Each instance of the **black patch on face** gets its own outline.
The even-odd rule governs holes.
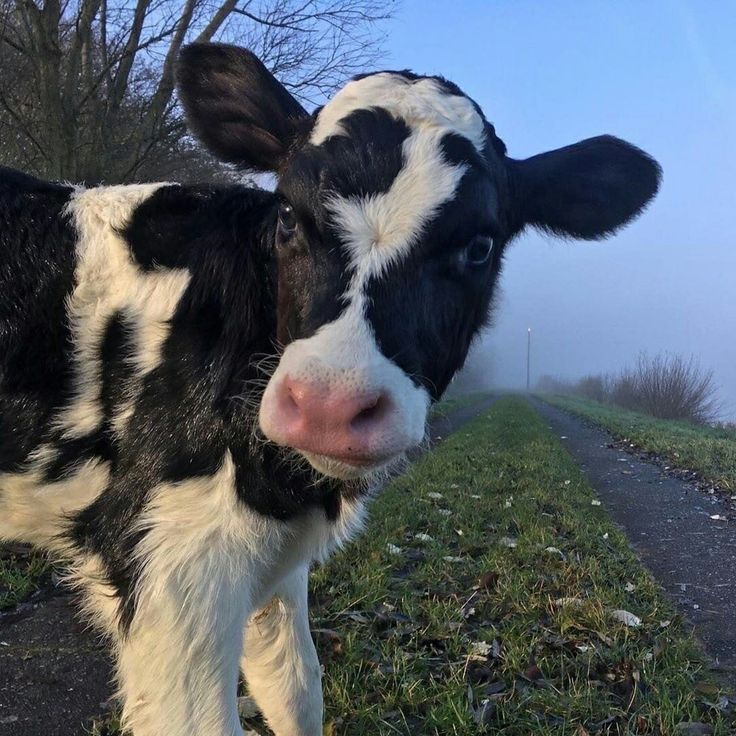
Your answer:
[[[71,334],[65,315],[65,300],[73,289],[74,279],[76,232],[72,224],[63,212],[72,191],[69,187],[49,184],[12,170],[0,167],[0,472],[17,472],[48,431],[49,420],[69,395],[71,375]]]
[[[453,96],[461,96],[469,100],[480,117],[485,121],[486,135],[489,151],[493,151],[495,155],[501,159],[505,157],[507,150],[505,143],[497,136],[494,126],[486,120],[483,111],[477,103],[460,89],[458,85],[438,75],[419,75],[409,70],[385,70],[353,76],[353,80],[359,80],[377,74],[389,74],[396,75],[413,82],[429,79],[435,80],[446,94]]]
[[[448,134],[442,141],[444,155],[451,163],[464,163],[469,167],[452,199],[445,203],[432,221],[425,226],[406,259],[395,264],[380,276],[372,278],[367,287],[367,318],[373,329],[381,353],[394,362],[435,400],[440,397],[454,375],[462,366],[473,338],[487,321],[495,285],[500,269],[505,233],[499,205],[504,178],[479,156],[471,144],[462,137]],[[462,252],[478,234],[494,239],[493,255],[489,263],[479,268],[463,265]]]
[[[348,287],[352,272],[341,234],[334,226],[327,204],[331,196],[362,198],[383,193],[389,190],[403,165],[403,146],[411,131],[404,122],[394,119],[384,109],[357,110],[339,122],[346,135],[332,136],[319,146],[307,145],[292,159],[280,182],[279,193],[294,210],[298,223],[297,231],[289,241],[278,242],[277,253],[279,264],[279,339],[284,345],[296,339],[310,337],[322,326],[339,318],[347,304],[342,298]]]

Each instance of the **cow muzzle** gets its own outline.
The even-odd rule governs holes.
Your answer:
[[[262,431],[272,442],[298,450],[319,472],[336,477],[353,478],[367,475],[392,463],[423,439],[426,416],[426,399],[414,396],[418,389],[401,373],[407,384],[392,385],[380,371],[367,369],[333,369],[314,357],[296,366],[280,366],[267,386],[261,403],[259,419]]]

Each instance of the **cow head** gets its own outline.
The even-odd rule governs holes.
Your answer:
[[[423,439],[428,407],[439,398],[464,361],[472,341],[487,320],[506,244],[528,224],[567,238],[594,239],[604,237],[634,218],[658,190],[660,168],[648,155],[626,142],[605,135],[523,160],[512,159],[477,104],[446,80],[403,72],[379,72],[354,79],[311,116],[250,52],[230,46],[197,44],[184,49],[179,67],[179,91],[193,132],[221,160],[277,175],[278,221],[275,231],[275,255],[278,265],[278,338],[284,349],[260,403],[260,426],[270,440],[299,450],[321,473],[344,478],[364,475],[391,462]]]

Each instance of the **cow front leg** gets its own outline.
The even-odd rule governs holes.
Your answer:
[[[308,567],[304,566],[292,574],[277,588],[275,596],[265,608],[250,619],[246,628],[243,668],[250,692],[276,736],[322,736],[323,709],[320,666],[309,628],[307,599],[308,581]]]
[[[157,565],[151,560],[130,627],[120,634],[116,649],[119,692],[123,707],[123,726],[133,736],[242,736],[237,710],[237,691],[242,644],[242,633],[247,615],[247,596],[231,577],[227,560],[220,560],[211,555],[202,560],[187,560],[184,567],[167,569],[165,564]]]

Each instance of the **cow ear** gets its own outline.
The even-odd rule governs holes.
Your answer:
[[[657,162],[644,152],[631,144],[611,136],[600,136],[523,160],[509,160],[516,193],[517,222],[519,227],[529,224],[558,235],[584,239],[595,239],[604,237],[635,218],[656,193],[659,187],[661,170]]]
[[[244,49],[223,44],[196,43],[184,47],[179,57],[176,75],[177,89],[191,132],[220,160],[260,171],[276,171],[284,161],[290,145],[298,134],[300,122],[309,117],[306,111],[274,77],[254,54]]]

